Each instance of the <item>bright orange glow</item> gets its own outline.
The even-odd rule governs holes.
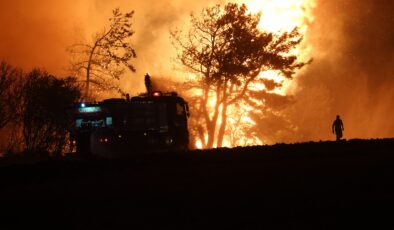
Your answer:
[[[316,6],[316,0],[239,0],[240,3],[245,3],[250,11],[253,13],[262,13],[261,20],[259,25],[263,30],[274,33],[291,32],[294,28],[298,28],[300,33],[304,36],[304,41],[307,39],[306,37],[309,25],[314,19],[312,11]],[[269,79],[275,79],[276,82],[284,84],[284,87],[273,92],[285,95],[291,84],[281,75],[272,71],[268,71],[261,74],[261,77]],[[296,55],[300,58],[301,61],[305,61],[309,59],[312,51],[312,47],[304,42],[303,44],[290,52],[291,54]]]
[[[267,31],[275,33],[278,32],[289,32],[297,26],[304,35],[307,31],[309,22],[313,21],[313,16],[311,11],[316,5],[315,0],[250,0],[248,1],[240,1],[246,3],[250,11],[254,13],[262,12],[262,18],[260,22],[260,27]]]

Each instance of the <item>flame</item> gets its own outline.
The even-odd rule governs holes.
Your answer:
[[[317,6],[315,0],[252,0],[250,1],[240,1],[247,5],[250,12],[254,13],[261,12],[262,16],[259,26],[263,29],[267,31],[275,33],[278,32],[288,32],[292,31],[296,27],[298,27],[301,33],[306,34],[308,28],[308,24],[314,20],[311,10]]]
[[[316,0],[239,0],[238,3],[245,3],[251,13],[261,13],[261,20],[258,26],[263,30],[276,34],[286,32],[290,32],[297,27],[299,31],[304,37],[305,42],[309,24],[314,20],[312,11],[316,6]],[[223,147],[228,147],[252,145],[260,145],[265,143],[257,137],[250,137],[241,131],[241,127],[246,127],[256,125],[254,121],[247,115],[253,108],[245,104],[239,104],[236,109],[234,106],[228,108],[229,121],[228,119],[226,134],[223,141]],[[276,81],[276,83],[281,83],[283,86],[270,92],[282,95],[287,94],[292,85],[291,81],[276,71],[264,71],[258,77]],[[297,55],[301,61],[305,61],[309,58],[312,51],[312,47],[304,42],[302,45],[291,51],[291,54]],[[263,90],[265,89],[264,85],[253,84],[251,88]],[[196,148],[202,148],[202,142],[197,140]],[[213,105],[216,99],[212,98],[209,104]],[[220,120],[217,122],[220,124]]]
[[[262,14],[259,26],[262,30],[276,34],[284,32],[291,32],[294,28],[298,28],[300,33],[304,36],[304,41],[307,40],[308,25],[313,22],[314,18],[312,11],[317,5],[316,0],[240,0],[239,3],[245,3],[251,13],[260,13]],[[262,73],[260,77],[276,81],[277,83],[281,83],[285,86],[274,91],[274,92],[285,96],[291,86],[291,82],[279,73],[272,71],[267,71]],[[297,55],[301,61],[305,61],[310,58],[310,55],[312,51],[312,47],[304,42],[303,44],[290,52],[292,54]]]

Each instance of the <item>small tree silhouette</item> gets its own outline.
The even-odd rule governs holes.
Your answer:
[[[21,98],[21,90],[23,74],[21,69],[15,68],[3,61],[1,61],[0,64],[0,129],[7,125],[10,122],[15,121],[19,112],[18,110]]]
[[[72,123],[68,115],[67,110],[75,103],[79,100],[81,94],[75,78],[71,77],[59,79],[45,72],[38,70],[34,70],[27,74],[23,90],[23,97],[21,103],[22,109],[21,118],[23,129],[23,134],[25,149],[28,152],[51,152],[57,154],[61,153],[66,143],[66,137]]]
[[[115,79],[119,80],[124,73],[126,68],[134,72],[135,72],[135,68],[130,62],[131,58],[136,58],[136,53],[134,49],[131,45],[129,39],[135,32],[131,29],[131,23],[130,21],[135,11],[133,11],[122,14],[118,8],[113,11],[113,16],[109,19],[110,23],[110,27],[95,35],[91,43],[87,44],[74,44],[68,49],[72,56],[71,67],[73,71],[79,74],[85,74],[85,89],[84,96],[85,98],[89,97],[89,93],[91,83],[100,90],[121,90],[113,80]]]

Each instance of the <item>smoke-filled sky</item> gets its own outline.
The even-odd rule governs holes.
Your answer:
[[[206,0],[192,2],[184,0],[166,1],[147,0],[143,1],[117,0],[108,1],[104,0],[63,0],[59,1],[45,0],[18,0],[12,1],[0,0],[0,28],[1,32],[0,45],[0,59],[4,59],[8,62],[28,70],[35,67],[45,68],[50,73],[60,75],[68,75],[69,57],[66,48],[75,43],[90,41],[94,34],[103,30],[108,24],[108,20],[112,15],[112,10],[119,7],[122,12],[136,11],[132,21],[135,34],[130,40],[137,52],[138,58],[132,61],[138,72],[134,74],[130,73],[127,84],[131,90],[142,90],[142,82],[134,79],[142,78],[146,72],[159,75],[169,75],[172,68],[170,60],[174,55],[169,38],[169,30],[177,27],[188,21],[188,17],[193,10],[210,5],[210,1]],[[133,87],[136,83],[139,87]]]
[[[394,80],[393,76],[394,56],[394,2],[390,0],[331,0],[329,1],[319,1],[314,13],[315,19],[309,30],[308,41],[314,47],[312,54],[314,61],[303,75],[297,80],[298,90],[296,94],[297,104],[294,109],[292,117],[300,129],[300,136],[294,139],[300,138],[304,140],[313,139],[327,139],[333,137],[329,132],[330,126],[337,113],[342,116],[345,126],[345,138],[394,137]]]
[[[333,139],[331,132],[331,124],[337,114],[342,116],[345,127],[345,138],[394,137],[394,81],[392,71],[394,64],[394,2],[390,0],[317,0],[313,11],[314,19],[309,28],[306,42],[312,46],[311,56],[315,60],[294,80],[293,93],[297,102],[285,111],[288,118],[298,129],[293,135],[277,138],[277,142],[288,142],[327,139]],[[152,0],[139,1],[127,0],[60,0],[56,1],[48,0],[0,0],[0,58],[15,66],[21,67],[27,71],[34,67],[44,68],[49,72],[56,75],[67,75],[68,61],[69,56],[66,50],[67,46],[77,42],[90,39],[94,33],[102,30],[115,7],[120,7],[122,11],[134,10],[133,27],[136,32],[132,39],[138,58],[133,61],[137,69],[136,73],[127,76],[125,87],[133,93],[142,91],[142,76],[147,72],[155,75],[166,76],[173,75],[171,57],[175,56],[169,40],[169,29],[179,27],[188,22],[190,11],[198,11],[204,7],[225,1],[205,0],[197,1],[175,0],[158,1]]]

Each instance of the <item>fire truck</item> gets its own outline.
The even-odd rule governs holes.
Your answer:
[[[73,108],[73,114],[74,126],[70,133],[71,141],[75,148],[77,153],[84,155],[106,157],[112,158],[113,157],[128,156],[141,153],[150,152],[172,151],[187,150],[189,146],[188,122],[189,112],[188,106],[185,100],[174,92],[168,93],[164,93],[156,91],[133,97],[107,99],[97,103],[80,103]]]

